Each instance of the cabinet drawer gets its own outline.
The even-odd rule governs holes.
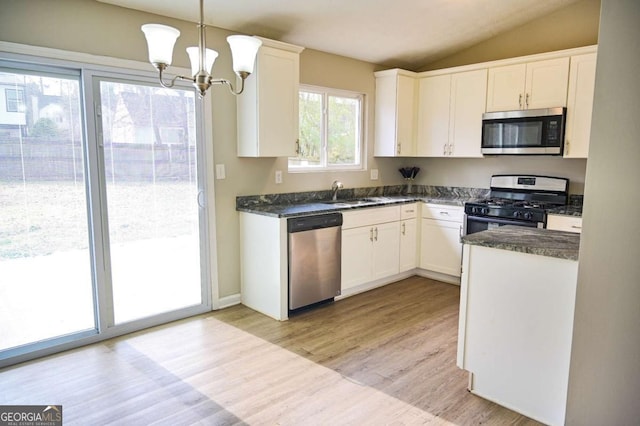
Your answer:
[[[437,220],[450,221],[461,223],[463,222],[464,212],[463,207],[443,205],[433,204],[429,204],[425,203],[422,207],[422,218],[433,219]]]
[[[547,229],[563,231],[577,233],[581,233],[582,225],[582,217],[573,216],[559,215],[550,214],[547,218]]]
[[[371,208],[360,209],[352,211],[343,212],[343,222],[342,229],[348,229],[358,227],[368,226],[376,224],[396,221],[400,221],[400,206],[391,206],[387,207]]]
[[[413,203],[409,204],[405,204],[400,206],[401,211],[400,214],[401,220],[407,219],[416,218],[418,214],[418,210],[419,206],[417,203]]]

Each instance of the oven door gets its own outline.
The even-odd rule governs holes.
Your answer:
[[[465,235],[472,234],[474,233],[507,225],[512,225],[530,227],[543,228],[545,223],[539,222],[531,222],[498,218],[492,217],[485,217],[466,215],[465,222]]]

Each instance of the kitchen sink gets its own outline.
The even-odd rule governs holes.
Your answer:
[[[355,206],[372,204],[377,202],[377,200],[366,198],[361,199],[343,200],[334,200],[322,201],[323,204],[329,204],[340,207],[348,207]]]

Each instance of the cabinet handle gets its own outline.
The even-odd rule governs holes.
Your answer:
[[[449,147],[448,151],[448,155],[452,155],[453,147],[453,146],[454,145],[450,144],[447,146]]]
[[[373,228],[370,228],[370,241],[373,242]]]
[[[570,144],[569,140],[566,140],[565,143],[565,150],[564,155],[569,155],[570,151]]]
[[[526,104],[526,109],[528,109],[529,105],[529,98],[530,94],[528,92],[526,95],[525,106]]]
[[[298,138],[295,143],[296,145],[295,151],[296,155],[300,155],[300,142]]]
[[[572,225],[571,228],[576,229],[582,229],[582,226],[574,225]]]
[[[402,225],[402,235],[406,235],[406,223],[403,222]]]
[[[398,143],[397,146],[397,154],[400,155],[401,153],[401,143]]]
[[[440,211],[439,213],[440,215],[444,215],[449,216],[449,212],[445,211]]]
[[[378,241],[378,229],[376,226],[375,230],[375,234],[374,239],[376,241]]]
[[[443,155],[447,155],[447,144],[444,144],[443,147]]]
[[[415,211],[412,209],[408,210],[405,210],[406,213],[412,213]]]
[[[522,97],[523,97],[522,93],[520,94],[519,95],[519,108],[522,109]]]

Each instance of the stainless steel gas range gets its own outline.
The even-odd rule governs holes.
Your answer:
[[[488,198],[465,203],[465,235],[505,225],[513,225],[542,228],[546,227],[547,210],[567,204],[569,180],[565,178],[531,175],[495,175],[491,177],[490,194]]]

